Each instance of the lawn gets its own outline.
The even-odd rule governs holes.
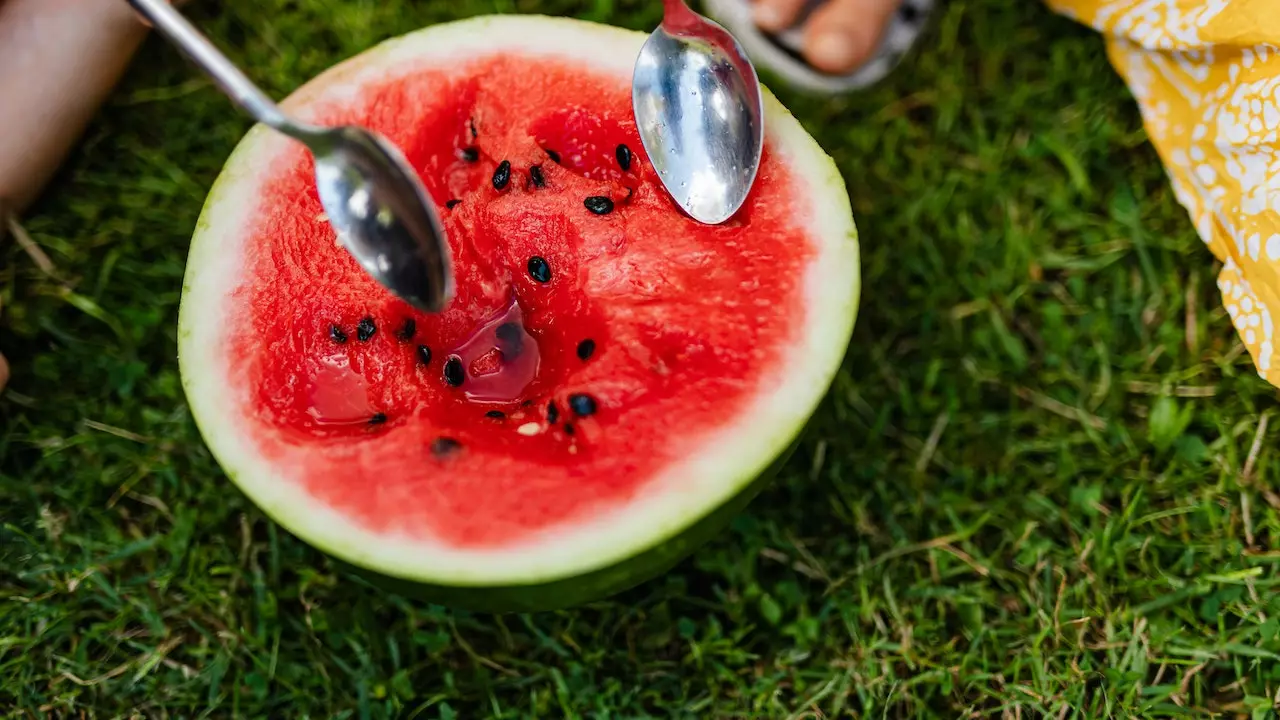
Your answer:
[[[861,234],[865,275],[863,308],[844,368],[805,441],[774,485],[714,543],[667,575],[614,599],[574,611],[501,617],[455,612],[374,591],[267,521],[222,475],[198,435],[181,393],[175,354],[176,314],[189,236],[209,185],[248,122],[170,49],[153,39],[45,198],[23,221],[57,268],[52,279],[12,242],[2,246],[0,348],[14,363],[14,379],[0,402],[0,544],[0,708],[13,717],[479,718],[1116,716],[1220,713],[1264,718],[1280,686],[1279,465],[1267,427],[1276,392],[1257,377],[1218,302],[1214,266],[1168,186],[1125,88],[1105,62],[1099,37],[1032,2],[947,2],[926,48],[879,88],[836,100],[779,93],[837,161],[848,183]],[[228,0],[193,4],[197,19],[276,96],[374,42],[426,24],[484,12],[547,12],[649,29],[661,5],[653,1]]]

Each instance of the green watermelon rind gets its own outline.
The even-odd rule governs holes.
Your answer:
[[[576,527],[557,529],[520,547],[492,551],[455,551],[418,538],[390,538],[363,530],[316,503],[257,454],[236,421],[240,414],[228,396],[229,379],[219,364],[224,307],[241,258],[229,244],[250,211],[254,182],[289,141],[261,126],[252,127],[230,155],[205,202],[190,247],[178,325],[179,363],[183,384],[196,426],[225,474],[270,518],[300,539],[381,583],[443,602],[482,609],[536,610],[577,604],[609,595],[662,573],[715,533],[759,492],[792,449],[840,368],[858,312],[860,293],[858,238],[844,181],[831,159],[766,87],[766,130],[772,147],[813,193],[807,224],[821,254],[807,269],[806,344],[776,381],[793,385],[759,393],[753,402],[788,416],[748,419],[719,432],[705,443],[707,457],[723,456],[713,473],[673,475],[706,495],[693,507],[683,501],[684,487],[662,486],[650,498]],[[606,67],[629,76],[630,64],[645,37],[642,33],[580,20],[532,15],[501,15],[474,18],[428,27],[385,42],[327,70],[294,92],[282,105],[303,117],[313,101],[331,101],[359,87],[360,82],[421,63],[437,66],[462,53],[530,52],[589,62],[594,72]]]
[[[382,589],[434,603],[467,610],[498,613],[517,612],[540,612],[575,607],[631,589],[665,573],[717,534],[765,488],[798,447],[802,432],[775,461],[740,492],[686,529],[621,562],[577,576],[531,585],[498,585],[482,587],[450,586],[410,581],[374,572],[335,558],[344,567]]]

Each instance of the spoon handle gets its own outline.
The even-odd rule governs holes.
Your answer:
[[[667,31],[675,33],[697,27],[700,17],[690,8],[685,0],[663,0],[664,12],[662,25]]]
[[[286,134],[297,137],[298,130],[273,101],[255,85],[197,29],[166,0],[127,0],[129,4],[212,78],[219,87],[237,104],[257,120]]]

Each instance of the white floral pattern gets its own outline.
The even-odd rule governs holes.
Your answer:
[[[1052,8],[1105,34],[1111,62],[1133,92],[1151,141],[1164,161],[1176,197],[1187,210],[1200,238],[1223,264],[1218,284],[1224,306],[1261,376],[1280,386],[1280,364],[1277,360],[1272,315],[1280,306],[1280,0],[1047,0]]]

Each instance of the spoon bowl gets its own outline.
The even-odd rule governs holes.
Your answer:
[[[707,224],[720,224],[732,217],[746,201],[757,174],[763,147],[763,100],[757,74],[738,41],[721,26],[691,11],[682,0],[664,0],[664,20],[645,42],[634,66],[632,91],[633,109],[641,141],[664,187],[680,207],[695,220]]]
[[[433,202],[402,154],[383,137],[357,126],[322,128],[290,118],[219,51],[166,0],[127,0],[138,12],[212,78],[222,91],[256,120],[306,145],[314,155],[317,187],[320,200],[340,242],[368,274],[401,299],[426,312],[441,312],[452,297],[454,286],[446,236]]]
[[[349,251],[363,269],[411,305],[428,312],[441,312],[453,294],[454,286],[444,229],[428,195],[400,151],[382,137],[355,125],[311,130],[306,142],[315,155],[315,175],[320,200],[341,244]]]

